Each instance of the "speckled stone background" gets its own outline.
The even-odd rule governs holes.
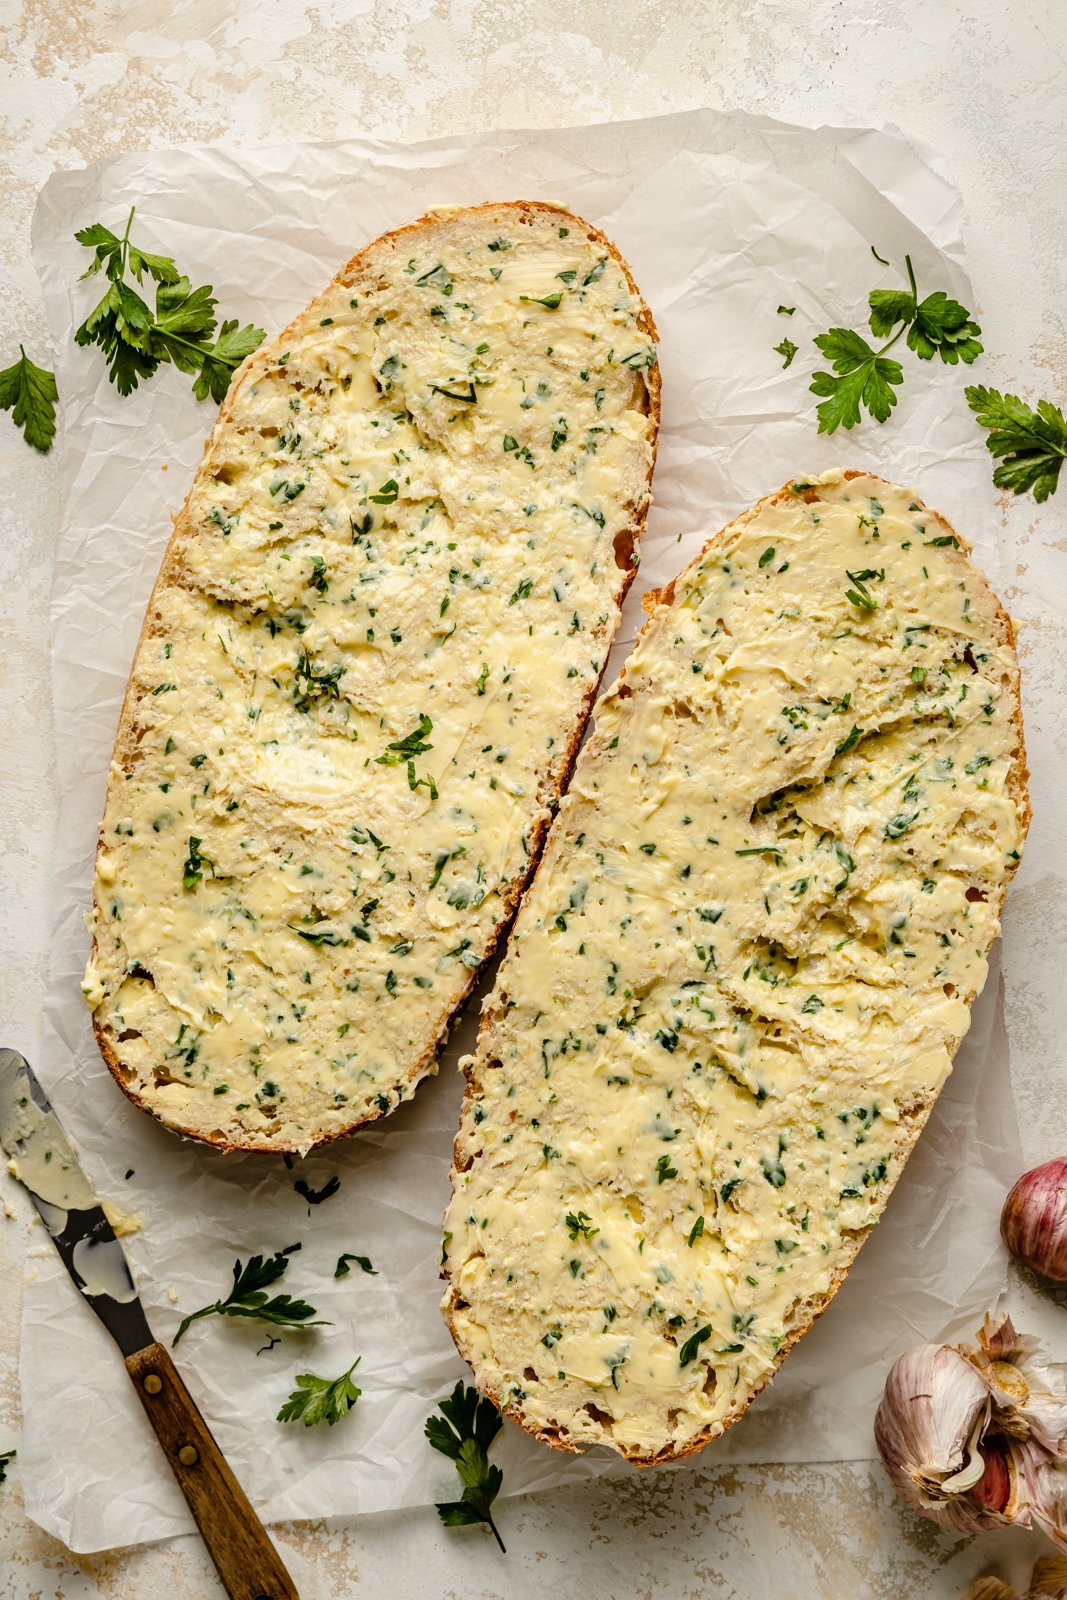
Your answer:
[[[522,0],[54,0],[0,0],[0,245],[5,291],[0,302],[0,366],[25,346],[42,358],[45,327],[28,245],[35,194],[51,172],[133,147],[218,139],[327,138],[359,133],[414,138],[460,128],[562,124],[696,107],[738,107],[805,123],[894,123],[942,150],[964,195],[969,266],[986,344],[982,381],[1066,404],[1067,90],[1063,0],[772,0],[573,0],[563,8]],[[506,1558],[477,1533],[446,1534],[431,1510],[275,1530],[305,1600],[534,1597],[760,1600],[955,1600],[977,1573],[993,1569],[1022,1582],[1043,1541],[1011,1533],[956,1540],[896,1508],[877,1464],[715,1469],[709,1455],[703,1467],[551,1492],[505,1505]],[[0,1016],[5,1040],[34,1055],[43,988],[51,830],[47,599],[55,512],[54,461],[38,458],[0,418],[2,644]],[[1004,501],[1000,512],[1017,561],[1006,598],[1021,627],[1036,836],[1051,845],[1067,836],[1067,666],[1067,482],[1057,502]],[[1035,1161],[1067,1146],[1063,1021],[1063,877],[1025,863],[1005,918],[1004,972],[1018,1052],[1016,1089],[1026,1151]],[[17,1460],[0,1492],[0,1600],[214,1600],[223,1593],[196,1540],[76,1558],[24,1519]],[[0,1193],[0,1451],[18,1444],[17,1336],[30,1207],[5,1180]],[[1025,1327],[1032,1287],[1015,1275],[1010,1304]]]

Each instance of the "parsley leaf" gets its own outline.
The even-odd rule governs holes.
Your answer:
[[[438,1503],[437,1508],[442,1524],[454,1526],[484,1523],[489,1526],[502,1552],[506,1549],[491,1515],[491,1506],[502,1484],[502,1471],[488,1462],[488,1453],[502,1426],[502,1419],[494,1406],[474,1389],[458,1381],[451,1396],[438,1402],[442,1417],[431,1415],[425,1425],[425,1434],[431,1446],[453,1460],[464,1486],[460,1501]]]
[[[330,1198],[339,1191],[341,1181],[338,1175],[332,1175],[321,1189],[316,1190],[303,1178],[298,1178],[294,1183],[294,1190],[310,1205],[317,1205]]]
[[[316,1308],[287,1294],[268,1297],[267,1288],[283,1276],[287,1269],[289,1256],[302,1247],[295,1243],[269,1258],[258,1255],[251,1257],[245,1265],[238,1258],[233,1267],[233,1286],[226,1297],[201,1308],[183,1319],[172,1342],[175,1346],[193,1321],[214,1314],[242,1318],[296,1328],[324,1325],[322,1319],[313,1320]]]
[[[325,1421],[332,1426],[347,1414],[363,1392],[352,1380],[352,1374],[361,1357],[357,1357],[348,1370],[338,1378],[331,1380],[309,1373],[298,1374],[295,1387],[276,1415],[279,1422],[303,1421],[306,1428]]]
[[[977,338],[982,329],[973,320],[969,311],[943,291],[937,291],[919,302],[910,256],[905,259],[911,290],[874,290],[869,296],[871,330],[877,337],[886,338],[899,323],[908,326],[907,344],[922,360],[931,360],[936,351],[946,364],[972,363],[984,348]]]
[[[350,1270],[349,1263],[354,1261],[358,1264],[363,1272],[370,1275],[378,1275],[368,1256],[351,1253],[344,1253],[338,1259],[334,1273],[334,1278],[341,1278],[348,1275]]]
[[[195,378],[193,392],[197,399],[223,400],[236,367],[263,341],[265,331],[250,324],[240,329],[236,320],[223,322],[216,339],[216,304],[210,285],[195,288],[169,258],[146,251],[129,240],[135,209],[131,208],[122,239],[99,222],[76,232],[75,239],[95,254],[82,279],[103,271],[109,283],[106,292],[74,334],[79,346],[99,345],[108,360],[109,380],[126,396],[167,362]],[[127,271],[140,286],[146,274],[156,285],[154,310],[127,280]]]
[[[984,347],[976,336],[982,331],[968,311],[939,290],[918,304],[914,325],[908,333],[907,344],[921,359],[930,360],[936,351],[944,363],[954,365],[959,361],[969,365],[983,352]]]
[[[774,351],[783,357],[783,370],[789,367],[798,350],[798,346],[790,339],[784,338],[780,343],[773,347]]]
[[[830,361],[837,376],[817,370],[809,387],[812,393],[825,397],[817,408],[820,432],[833,433],[840,425],[849,430],[860,422],[863,405],[878,422],[887,420],[898,397],[893,390],[903,383],[903,370],[898,362],[873,349],[860,334],[842,328],[836,328],[814,338],[814,343]]]
[[[0,371],[0,410],[11,410],[15,426],[21,428],[27,443],[43,454],[51,448],[55,433],[55,403],[58,399],[56,381],[52,372],[37,366],[25,353],[20,343],[20,359],[7,369]]]
[[[1062,463],[1067,454],[1067,423],[1062,412],[1048,400],[1039,400],[1035,411],[1017,396],[981,386],[968,386],[964,392],[980,426],[988,430],[987,447],[994,457],[1002,458],[994,471],[993,481],[996,486],[1019,494],[1032,491],[1036,501],[1042,502],[1057,490]]]
[[[228,391],[234,371],[262,342],[264,335],[262,330],[250,324],[240,328],[236,319],[223,321],[217,339],[213,345],[204,350],[200,372],[193,386],[194,397],[201,401],[209,396],[217,403],[221,403]]]

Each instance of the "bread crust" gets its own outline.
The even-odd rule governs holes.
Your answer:
[[[405,1086],[398,1104],[409,1097],[420,1080],[436,1070],[437,1060],[472,991],[509,929],[526,888],[533,878],[548,831],[548,816],[543,814],[532,825],[528,868],[504,899],[501,916],[482,962],[474,969],[459,999],[397,1085]],[[637,326],[654,342],[658,337],[655,322],[627,263],[612,240],[593,224],[560,204],[528,200],[516,200],[455,209],[472,218],[488,212],[513,211],[517,223],[529,223],[544,214],[565,218],[607,253],[620,268],[638,307]],[[646,493],[615,549],[619,580],[615,595],[616,607],[620,609],[636,573],[641,539],[646,524],[658,443],[662,387],[659,363],[643,374],[651,424],[651,455],[645,481]],[[130,1086],[121,1063],[94,1010],[93,1031],[102,1058],[121,1089],[132,1102],[167,1129],[226,1152],[289,1153],[295,1148],[290,1141],[244,1143],[176,1127],[161,1117],[149,1101]],[[554,783],[537,796],[540,807],[551,814],[568,783],[599,689],[618,622],[618,609],[614,625],[604,630],[604,663],[599,678],[589,685]],[[235,376],[205,444],[205,458],[232,417],[237,392],[272,365],[272,353],[296,325],[302,313],[249,357]],[[186,529],[196,477],[175,520],[149,600],[134,653],[134,664],[150,630],[157,593],[175,577],[179,539]],[[438,224],[443,213],[431,210],[414,222],[375,238],[350,258],[320,294],[337,285],[348,287],[358,278],[372,251]],[[136,744],[134,713],[138,701],[132,668],[121,706],[113,760],[121,760]],[[314,1149],[338,1141],[389,1113],[375,1107],[346,1126],[315,1141]],[[95,854],[102,850],[102,823]],[[89,960],[98,947],[94,933]]]
[[[736,1423],[763,1388],[773,1379],[793,1347],[830,1305],[874,1225],[848,1236],[826,1292],[797,1306],[773,1365],[763,1380],[722,1424],[707,1428],[677,1450],[668,1447],[650,1454],[620,1448],[619,1453],[634,1467],[652,1467],[678,1461],[699,1451]],[[1008,790],[1017,812],[1023,839],[1033,815],[1029,794],[1018,663],[1015,654],[1016,635],[1012,621],[982,570],[969,562],[965,567],[968,577],[981,583],[994,600],[999,631],[998,642],[1010,650],[1013,667],[1011,723],[1016,736],[1010,759]],[[562,1437],[555,1429],[537,1427],[511,1403],[504,1409],[501,1394],[479,1380],[478,1367],[458,1331],[454,1315],[456,1296],[446,1261],[440,1275],[446,1283],[443,1316],[460,1354],[468,1361],[480,1390],[530,1435],[558,1449],[579,1454],[583,1447]],[[899,1162],[893,1182],[879,1195],[875,1223],[879,1220],[938,1097],[936,1093],[901,1105],[901,1121],[909,1131],[896,1152]],[[795,501],[797,492],[792,485],[807,482],[798,476],[764,498],[705,542],[701,556],[719,544],[732,529],[775,507]],[[918,502],[923,512],[937,523],[943,534],[957,540],[952,558],[964,564],[973,546],[940,513]],[[674,601],[676,578],[660,590],[651,590],[642,598],[648,619],[640,633],[646,633],[659,609]],[[466,1064],[463,1113],[474,1098],[473,1067]],[[844,480],[863,477],[891,488],[886,479],[860,469],[845,469]],[[1006,874],[996,904],[998,923],[1010,881],[1018,867],[1017,861]],[[479,1030],[479,1043],[497,1017],[487,1003]],[[450,1175],[454,1187],[458,1169],[458,1135]],[[959,1036],[952,1043],[948,1053],[953,1060],[963,1038]],[[817,491],[804,489],[800,495],[809,501],[817,497]],[[618,678],[620,684],[627,682],[627,666],[624,662]],[[965,997],[969,1009],[976,996]]]

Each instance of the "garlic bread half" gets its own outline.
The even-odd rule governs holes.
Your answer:
[[[660,404],[653,321],[623,260],[598,229],[556,205],[518,202],[442,210],[366,246],[287,329],[248,359],[224,403],[170,542],[150,602],[120,721],[99,845],[86,993],[103,1057],[128,1096],[171,1129],[228,1149],[304,1151],[394,1109],[432,1069],[456,1013],[513,914],[578,746],[635,567],[649,495]]]
[[[528,1431],[565,1450],[605,1444],[639,1465],[673,1460],[703,1446],[735,1422],[834,1293],[885,1204],[965,1035],[1030,816],[1012,624],[958,534],[911,493],[867,474],[838,471],[788,485],[727,526],[661,595],[617,682],[604,698],[515,924],[468,1072],[446,1229],[444,1313],[480,1387]]]

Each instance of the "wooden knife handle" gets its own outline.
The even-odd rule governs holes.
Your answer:
[[[124,1359],[139,1397],[180,1486],[228,1595],[234,1600],[300,1600],[297,1589],[181,1379],[166,1349],[157,1342]]]

